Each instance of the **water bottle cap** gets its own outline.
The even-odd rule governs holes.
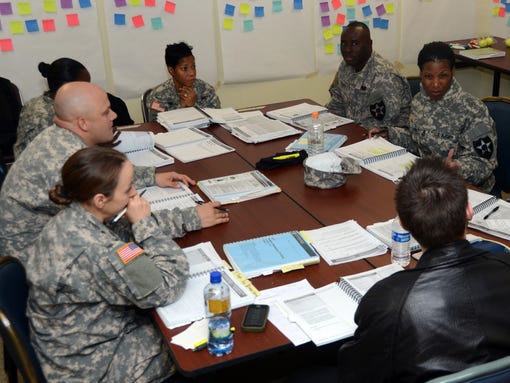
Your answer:
[[[210,283],[220,283],[221,281],[221,272],[217,271],[212,271],[210,274]]]
[[[315,112],[312,112],[312,118],[318,118],[319,117],[319,113],[317,111],[313,111]]]

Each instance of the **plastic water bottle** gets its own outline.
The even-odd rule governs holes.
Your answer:
[[[308,133],[308,149],[307,151],[309,156],[315,155],[324,152],[324,131],[323,127],[319,118],[319,112],[312,112],[312,122],[309,128]]]
[[[220,271],[212,271],[210,274],[210,283],[205,286],[204,290],[205,312],[209,322],[208,327],[209,331],[207,348],[210,354],[217,356],[229,354],[232,352],[234,343],[233,334],[230,321],[231,314],[230,293],[229,286],[222,281],[222,277]]]
[[[403,228],[400,223],[398,215],[393,221],[392,226],[392,236],[391,259],[391,263],[396,263],[403,267],[409,265],[410,261],[410,233]]]

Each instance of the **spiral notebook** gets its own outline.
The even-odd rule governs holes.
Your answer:
[[[319,263],[320,256],[298,231],[292,231],[290,232],[281,233],[225,244],[223,245],[223,249],[233,268],[239,271],[248,278],[255,277],[261,275],[269,275],[276,271],[286,272],[297,269],[301,269],[308,265]]]
[[[395,264],[385,266],[341,278],[337,281],[312,291],[296,292],[295,295],[281,301],[279,305],[292,321],[297,323],[316,345],[319,346],[347,338],[353,335],[356,328],[354,320],[354,314],[363,295],[377,282],[403,269],[403,268]]]
[[[200,195],[193,193],[184,183],[179,183],[180,188],[163,188],[156,186],[154,186],[139,190],[139,192],[145,190],[143,197],[145,199],[150,203],[152,212],[164,209],[171,209],[178,208],[182,209],[196,206],[198,201],[202,201]]]
[[[393,218],[383,222],[378,222],[367,226],[366,229],[368,232],[383,242],[387,246],[391,249],[392,243],[392,228]],[[414,237],[411,236],[410,247],[410,252],[420,251],[421,247]]]
[[[166,327],[170,329],[188,324],[205,317],[203,294],[204,287],[209,283],[211,271],[217,270],[222,273],[222,280],[229,285],[231,294],[231,307],[233,309],[247,305],[253,302],[258,294],[258,290],[247,280],[240,273],[232,272],[228,268],[223,262],[211,243],[212,242],[205,242],[194,246],[183,249],[188,259],[190,266],[190,271],[185,290],[182,296],[175,302],[165,306],[157,308],[157,312]]]
[[[506,239],[510,239],[510,203],[503,200],[492,195],[470,189],[468,189],[468,197],[469,201],[473,207],[474,215],[472,219],[468,222],[469,227]]]
[[[168,165],[174,163],[174,158],[171,156],[155,148],[155,140],[153,132],[144,132],[138,131],[134,132],[128,131],[122,131],[118,138],[119,144],[113,148],[119,151],[125,153],[134,166],[151,166],[158,167]]]

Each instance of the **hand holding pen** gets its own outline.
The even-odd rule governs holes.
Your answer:
[[[192,198],[197,204],[197,211],[199,215],[201,220],[202,228],[210,227],[217,224],[229,222],[229,210],[226,208],[221,206],[220,202],[210,202],[206,203],[201,200],[197,198]]]
[[[128,206],[127,206],[118,213],[112,220],[113,223],[115,223],[126,213],[128,209],[129,204],[128,202]],[[142,196],[146,191],[148,189],[144,189],[139,195],[139,197],[143,197]]]

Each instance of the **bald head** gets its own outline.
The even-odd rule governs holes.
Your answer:
[[[63,128],[71,131],[78,135],[90,146],[96,144],[110,142],[113,138],[113,121],[117,116],[110,108],[110,104],[106,92],[101,88],[94,84],[86,82],[69,82],[60,87],[56,94],[54,106],[55,110],[55,124]]]

